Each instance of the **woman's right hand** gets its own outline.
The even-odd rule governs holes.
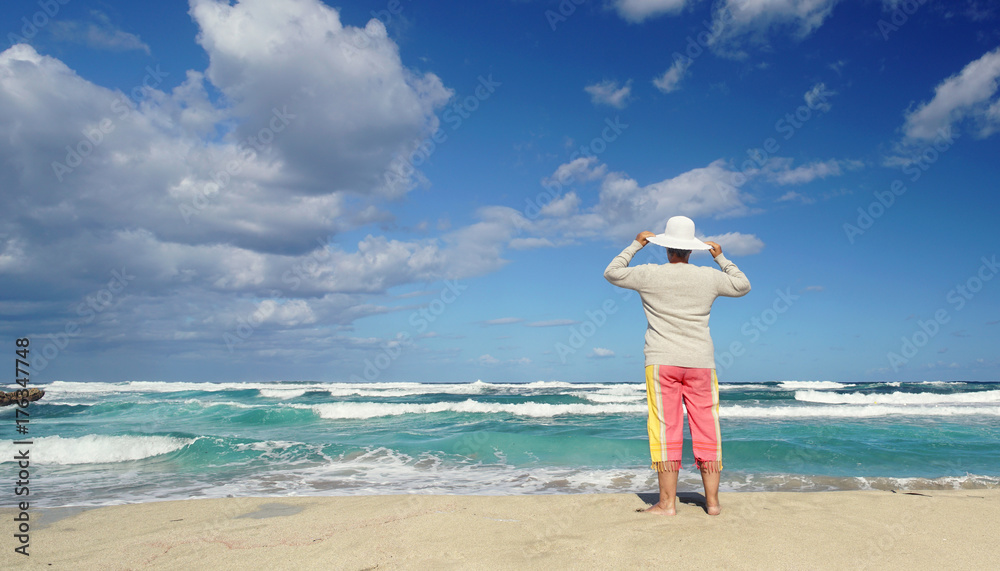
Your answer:
[[[710,241],[706,241],[704,242],[712,247],[710,251],[713,257],[716,257],[721,254],[722,250],[720,245],[718,243]]]

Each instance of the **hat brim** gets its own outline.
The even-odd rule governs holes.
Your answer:
[[[660,234],[647,238],[647,241],[653,244],[669,248],[687,250],[711,250],[711,246],[697,239],[693,239],[687,240],[670,237],[665,234]]]

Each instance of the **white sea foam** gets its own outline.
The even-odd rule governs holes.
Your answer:
[[[916,417],[921,416],[986,416],[991,417],[1000,416],[1000,406],[900,406],[876,404],[864,405],[800,406],[780,406],[758,407],[735,405],[722,407],[719,414],[724,418],[804,418],[821,417],[866,418],[902,416]]]
[[[936,478],[916,478],[808,475],[790,474],[742,474],[730,472],[720,486],[722,491],[793,491],[798,492],[815,491],[862,490],[947,490],[970,489],[994,489],[1000,487],[1000,478],[993,476],[970,474],[962,476],[948,476]]]
[[[357,419],[408,414],[428,414],[444,412],[475,413],[487,414],[506,413],[531,417],[552,417],[560,415],[594,415],[624,413],[642,413],[647,411],[646,404],[557,404],[528,402],[515,404],[505,403],[479,402],[469,399],[461,402],[409,403],[388,403],[366,402],[334,403],[311,405],[288,405],[298,408],[310,408],[323,418],[330,419]]]
[[[284,400],[299,397],[305,394],[308,391],[305,389],[258,389],[261,396],[268,398],[275,398]]]
[[[644,390],[642,394],[621,395],[615,394],[607,394],[600,392],[586,392],[581,391],[568,393],[571,395],[597,403],[633,403],[639,401],[644,401],[646,397]]]
[[[79,382],[55,381],[41,387],[50,392],[61,395],[68,393],[73,394],[101,395],[119,393],[158,393],[187,391],[214,392],[232,390],[289,389],[321,390],[326,387],[322,384],[308,383],[251,383],[229,382],[223,383],[201,382],[160,382],[134,381],[118,383],[96,382]]]
[[[776,388],[761,384],[748,384],[726,383],[719,382],[718,386],[720,391],[731,390],[773,390]]]
[[[598,403],[633,403],[646,399],[646,389],[644,384],[634,384],[620,384],[603,386],[595,390],[584,390],[572,391],[567,394],[574,396]]]
[[[62,465],[112,463],[138,460],[172,452],[191,444],[196,440],[164,436],[112,436],[93,434],[74,438],[63,438],[59,436],[51,436],[33,439],[33,444],[30,449],[31,462],[41,464],[53,464]],[[0,445],[0,462],[9,462],[16,453],[17,446],[7,440]]]
[[[816,390],[825,389],[839,389],[848,387],[848,385],[831,381],[787,381],[778,383],[779,388],[786,390],[812,389]]]
[[[196,399],[186,399],[182,402],[186,404],[195,404],[207,408],[219,406],[226,406],[235,408],[246,409],[268,408],[272,405],[260,404],[248,404],[232,401],[216,401]]]
[[[799,401],[829,404],[877,404],[910,405],[957,404],[1000,403],[1000,390],[993,390],[947,394],[931,393],[915,393],[895,392],[888,394],[847,393],[843,394],[811,390],[804,390],[795,392],[795,399]]]

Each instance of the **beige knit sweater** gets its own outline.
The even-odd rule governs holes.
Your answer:
[[[721,254],[714,259],[722,270],[683,263],[650,264],[628,267],[629,262],[642,245],[634,240],[605,268],[604,277],[614,285],[636,291],[640,294],[648,323],[645,338],[645,364],[700,368],[715,368],[714,349],[709,328],[710,309],[717,296],[740,297],[751,291],[750,282],[739,268]]]

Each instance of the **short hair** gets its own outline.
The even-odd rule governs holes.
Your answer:
[[[668,247],[667,250],[668,256],[677,256],[682,258],[686,258],[691,254],[692,250],[688,249],[677,249]]]

